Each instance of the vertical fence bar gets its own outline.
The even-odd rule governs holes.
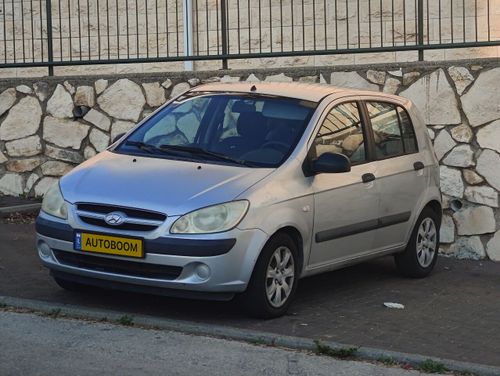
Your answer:
[[[407,38],[406,21],[406,0],[403,0],[403,36],[404,41],[403,43],[405,47],[407,43]]]
[[[59,52],[61,62],[63,59],[63,49],[62,38],[63,40],[62,33],[62,23],[61,0],[58,0],[58,16],[59,36],[59,46],[60,50]]]
[[[240,5],[239,0],[237,0],[237,29],[238,47],[238,54],[241,54],[241,38],[240,31],[241,33],[240,24]]]
[[[210,55],[209,32],[210,31],[209,24],[209,19],[208,4],[208,0],[206,0],[205,3],[205,14],[206,32],[206,46],[207,56]]]
[[[17,62],[16,51],[16,37],[15,28],[16,24],[15,19],[15,5],[14,0],[11,1],[12,7],[12,31],[13,51],[13,55],[14,57],[13,62],[15,63]]]
[[[380,20],[380,40],[381,42],[380,47],[383,47],[383,5],[382,0],[380,0]]]
[[[418,12],[417,10],[418,16],[417,14],[418,20],[418,46],[420,47],[418,50],[418,58],[419,62],[424,60],[424,52],[423,48],[424,40],[424,6],[423,1],[425,0],[418,0]]]
[[[488,42],[491,41],[491,35],[490,18],[490,0],[487,0],[487,25],[488,33],[487,31],[488,37]]]
[[[454,29],[453,12],[453,0],[450,0],[450,21],[451,39],[451,43],[455,42],[454,41]]]
[[[438,13],[439,31],[439,42],[441,45],[442,41],[442,21],[441,17],[442,11],[441,4],[441,0],[439,0],[438,3],[439,8]]]
[[[97,27],[98,45],[98,59],[101,60],[101,42],[100,23],[100,7],[99,0],[96,0],[97,18]],[[70,35],[70,41],[71,39],[71,33]],[[70,44],[71,46],[71,41]]]
[[[312,5],[312,11],[313,29],[313,49],[315,50],[317,49],[316,38],[316,15],[315,4],[315,0],[313,0]]]
[[[53,64],[53,46],[52,41],[53,43],[52,36],[52,17],[51,0],[46,0],[46,11],[47,33],[47,40],[48,62],[48,73],[49,77],[54,75],[52,62]]]
[[[371,10],[371,0],[368,0],[368,26],[369,46],[371,49],[372,45],[372,29]]]
[[[126,20],[126,32],[127,50],[127,59],[131,58],[130,57],[130,45],[129,36],[130,38],[129,31],[129,11],[128,0],[125,0],[125,10],[126,16],[125,14]]]
[[[23,62],[26,62],[25,46],[25,42],[24,23],[24,4],[23,6],[24,1],[22,0],[21,3],[21,23],[22,33],[21,31],[22,39],[22,46],[23,58]]]
[[[477,5],[477,0],[475,0],[475,23],[474,21],[475,27],[475,40],[477,43],[478,39],[478,22]]]
[[[345,7],[346,5],[346,35],[347,49],[351,48],[350,47],[349,44],[350,40],[349,31],[349,2],[350,1],[346,0]]]
[[[6,13],[5,0],[3,0],[3,10],[2,14],[3,18],[3,32],[4,38],[3,42],[4,46],[4,62],[7,63],[7,43],[6,24]],[[40,10],[40,16],[41,14],[41,8]],[[42,50],[43,52],[43,47]]]
[[[431,44],[430,43],[430,13],[429,4],[429,0],[426,0],[426,21],[427,39],[427,45]]]
[[[90,15],[90,4],[89,0],[87,0],[87,33],[88,49],[88,53],[89,59],[90,61],[92,57],[91,52],[91,34]],[[62,56],[62,51],[61,54]]]
[[[283,4],[282,0],[280,0],[280,23],[281,41],[281,52],[283,52],[284,48],[284,33],[283,26],[284,28],[283,21]]]
[[[294,37],[295,39],[295,34],[294,29],[295,31],[294,20],[294,2],[295,1],[291,0],[291,33],[292,47],[292,51],[295,51],[295,42]]]
[[[40,28],[40,43],[41,57],[41,61],[44,61],[44,56],[43,37],[43,21],[42,0],[39,0],[39,4]],[[5,15],[4,17],[4,36],[5,34]],[[4,9],[5,7],[5,0],[4,1]]]
[[[31,33],[32,51],[32,62],[35,62],[35,52],[34,33],[34,19],[33,4],[33,0],[30,0],[30,4],[31,22]],[[5,35],[4,33],[4,37],[5,39]]]
[[[71,7],[70,0],[68,0],[67,4],[68,6],[68,14],[69,40],[69,55],[71,61],[72,59],[72,37],[71,14]]]
[[[269,27],[270,35],[269,39],[270,43],[270,50],[272,53],[273,49],[272,26],[272,4],[271,0],[269,2]]]
[[[221,39],[222,47],[221,45],[222,55],[226,56],[228,51],[227,27],[227,0],[220,0],[221,24]],[[222,58],[222,69],[228,69],[228,61],[226,57]]]
[[[466,40],[466,9],[465,0],[463,0],[462,3],[462,8],[463,28],[463,41],[465,44]]]
[[[220,35],[219,30],[220,32],[219,23],[219,11],[220,7],[219,2],[220,1],[216,0],[216,30],[217,48],[217,52],[218,56],[221,52],[220,51]],[[177,29],[178,31],[178,28]]]
[[[323,6],[323,10],[324,34],[325,41],[324,42],[324,48],[327,49],[328,47],[328,40],[327,17],[327,4],[326,0],[324,0]]]
[[[247,7],[248,25],[248,51],[250,54],[251,50],[251,20],[250,16],[251,12],[250,7],[250,0],[247,0]]]

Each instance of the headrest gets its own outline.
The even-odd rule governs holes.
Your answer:
[[[239,135],[252,139],[263,140],[267,132],[267,123],[265,117],[259,112],[242,112],[239,117],[237,121],[237,130]]]

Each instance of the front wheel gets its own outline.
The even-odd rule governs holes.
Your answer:
[[[264,247],[255,266],[252,276],[246,291],[242,294],[243,303],[247,311],[253,316],[261,318],[272,318],[281,316],[286,313],[296,291],[299,274],[298,255],[298,247],[290,236],[284,233],[278,233],[271,238]]]
[[[440,224],[438,220],[438,216],[431,208],[425,208],[422,212],[415,225],[410,239],[405,251],[399,254],[395,255],[395,259],[396,265],[400,273],[405,276],[415,278],[422,278],[426,276],[431,272],[435,265],[437,260],[439,245],[439,232]]]

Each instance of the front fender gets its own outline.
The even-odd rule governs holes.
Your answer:
[[[292,227],[300,233],[302,240],[300,247],[303,253],[303,260],[306,261],[309,257],[311,241],[311,235],[313,231],[314,204],[312,195],[291,199],[266,206],[251,209],[243,222],[237,227],[241,229],[246,229],[257,228],[265,232],[269,238],[281,229],[288,227]],[[305,261],[302,266],[302,271],[305,269],[306,263]]]

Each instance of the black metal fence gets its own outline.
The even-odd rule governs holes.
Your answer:
[[[100,64],[202,60],[221,60],[225,68],[228,59],[402,51],[418,51],[419,59],[424,59],[424,50],[500,45],[500,9],[493,9],[490,0],[0,0],[0,67],[27,67],[48,66],[50,73],[54,66],[86,64]]]

